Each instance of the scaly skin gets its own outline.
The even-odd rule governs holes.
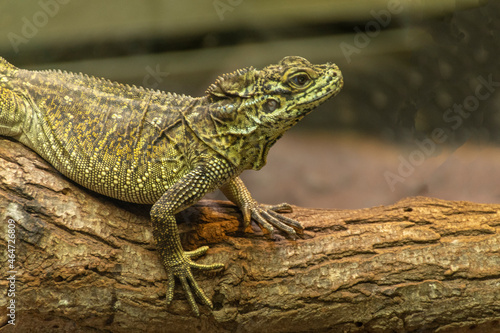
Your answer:
[[[202,266],[191,259],[206,253],[208,246],[187,253],[182,249],[174,215],[196,202],[208,192],[220,188],[227,197],[241,209],[246,226],[252,219],[272,234],[276,228],[285,232],[293,238],[302,227],[299,223],[278,213],[292,210],[287,204],[268,206],[257,204],[238,176],[245,169],[259,169],[264,166],[269,149],[287,130],[320,104],[339,92],[343,84],[342,75],[335,64],[313,65],[301,57],[286,57],[278,63],[259,70],[248,68],[221,76],[207,89],[206,96],[197,98],[128,86],[88,76],[57,71],[30,71],[18,69],[0,57],[0,135],[10,136],[31,148],[63,174],[81,185],[99,193],[128,202],[153,204],[151,215],[158,251],[168,274],[167,305],[172,301],[176,277],[180,281],[194,313],[200,315],[193,293],[206,305],[212,307],[211,301],[198,286],[191,272],[192,268],[211,270],[225,267],[221,262]]]

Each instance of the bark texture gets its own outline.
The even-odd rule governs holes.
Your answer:
[[[296,208],[290,216],[302,222],[306,229],[302,238],[294,241],[280,237],[272,241],[256,227],[245,231],[238,228],[241,217],[235,206],[226,202],[204,201],[178,215],[185,250],[208,244],[211,248],[199,263],[224,262],[225,270],[213,273],[194,273],[200,285],[213,300],[214,312],[203,306],[200,318],[193,317],[179,284],[173,303],[167,309],[165,305],[166,275],[155,250],[147,206],[133,205],[109,199],[88,191],[66,179],[30,150],[16,143],[0,137],[0,252],[3,290],[9,289],[7,252],[8,220],[15,220],[15,326],[6,324],[6,306],[12,298],[4,291],[0,296],[3,332],[312,332],[500,332],[500,205],[455,202],[419,197],[405,199],[393,205],[359,210],[331,210]]]

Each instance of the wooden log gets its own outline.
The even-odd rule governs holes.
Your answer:
[[[15,297],[10,297],[7,292],[0,294],[3,332],[312,332],[500,332],[500,205],[447,201],[422,197],[404,199],[393,205],[357,210],[337,210],[294,208],[294,212],[288,215],[302,222],[306,229],[301,238],[295,241],[279,236],[273,241],[255,226],[245,231],[240,228],[241,215],[235,206],[227,202],[204,201],[177,215],[185,250],[207,244],[211,247],[206,256],[197,260],[202,263],[223,262],[227,268],[215,273],[195,272],[198,282],[214,302],[214,311],[200,305],[202,315],[194,318],[179,285],[170,307],[165,306],[166,273],[159,261],[152,236],[148,206],[134,205],[106,198],[76,185],[62,176],[33,152],[17,143],[0,137],[0,253],[4,290],[15,289]],[[9,303],[15,301],[15,325],[8,324]],[[14,251],[7,251],[9,235],[16,241]],[[7,261],[9,252],[15,254],[14,263]]]

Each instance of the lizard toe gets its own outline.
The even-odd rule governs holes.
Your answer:
[[[273,206],[255,205],[252,209],[252,218],[264,229],[268,231],[273,238],[275,228],[287,234],[290,238],[295,239],[297,238],[297,234],[295,229],[299,230],[303,230],[302,225],[298,222],[294,220],[284,216],[276,212],[276,209],[283,209],[288,207],[291,208],[288,204],[282,204],[277,206]]]
[[[270,205],[266,207],[269,210],[280,213],[289,213],[293,212],[293,209],[291,205],[287,203],[282,203],[280,204],[274,205]]]

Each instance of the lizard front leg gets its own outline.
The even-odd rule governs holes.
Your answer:
[[[175,278],[179,279],[192,309],[195,314],[199,317],[199,310],[192,292],[206,305],[212,308],[212,304],[210,300],[198,285],[192,274],[191,269],[195,268],[203,270],[209,270],[223,268],[225,264],[219,263],[204,265],[195,263],[192,259],[203,254],[208,250],[207,245],[196,250],[185,252],[182,247],[174,215],[196,202],[206,193],[218,187],[233,174],[234,168],[223,160],[214,159],[205,165],[196,168],[184,176],[166,192],[153,206],[151,210],[151,217],[153,225],[153,232],[160,255],[168,275],[168,283],[166,295],[167,306],[171,301],[174,294]]]
[[[228,199],[237,205],[243,213],[243,219],[244,227],[247,227],[250,223],[251,219],[253,219],[262,227],[270,232],[272,237],[274,233],[274,227],[285,232],[291,237],[295,239],[296,237],[296,233],[295,229],[303,230],[302,226],[299,222],[279,214],[278,212],[291,212],[292,210],[291,206],[285,203],[273,206],[260,204],[255,201],[241,179],[238,177],[234,177],[224,184],[220,189]]]

